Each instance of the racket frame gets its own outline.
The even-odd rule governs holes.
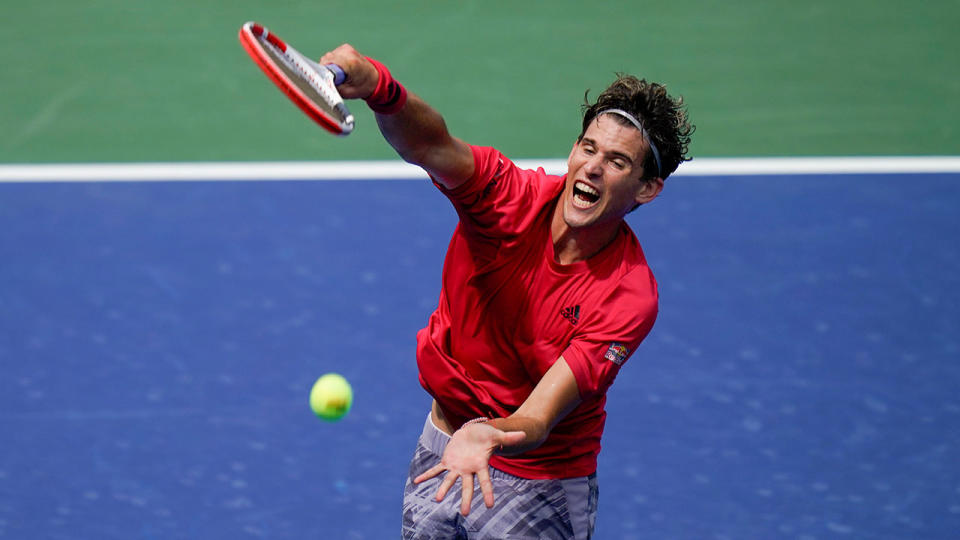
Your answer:
[[[311,60],[285,42],[262,25],[250,20],[242,26],[238,35],[240,42],[248,54],[261,69],[289,99],[309,117],[326,130],[336,135],[345,136],[351,133],[354,127],[354,118],[347,108],[335,87],[343,79],[343,71],[337,66],[323,66]],[[272,59],[264,47],[272,47],[275,55],[288,62],[286,67],[292,71],[298,71],[307,75],[303,80],[317,93],[324,98],[330,108],[335,110],[344,117],[342,121],[334,117],[315,103],[297,85]]]

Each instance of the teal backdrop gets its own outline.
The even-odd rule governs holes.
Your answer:
[[[953,1],[909,2],[894,0],[739,1],[680,0],[671,2],[479,1],[250,1],[41,0],[6,4],[0,43],[0,125],[0,163],[388,159],[395,156],[378,135],[372,116],[362,104],[354,104],[358,130],[345,140],[329,137],[293,108],[249,60],[237,41],[236,32],[246,19],[262,22],[302,51],[317,56],[344,41],[385,62],[402,82],[440,109],[454,133],[473,143],[495,145],[514,158],[563,158],[577,133],[579,110],[585,90],[600,91],[619,70],[660,81],[685,98],[697,129],[693,145],[694,156],[956,155],[960,146],[960,71],[955,63],[960,46],[960,3]]]

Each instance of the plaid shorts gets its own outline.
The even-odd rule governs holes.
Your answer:
[[[459,483],[449,491],[443,501],[438,503],[434,499],[444,473],[415,486],[411,480],[438,463],[450,436],[435,428],[429,414],[411,464],[404,492],[402,534],[404,539],[433,540],[468,540],[556,539],[571,540],[588,539],[592,537],[597,512],[598,488],[596,475],[567,479],[533,480],[517,477],[491,467],[490,474],[494,489],[495,504],[491,510],[485,507],[478,484],[474,495],[469,516],[462,516],[459,511],[461,495]]]

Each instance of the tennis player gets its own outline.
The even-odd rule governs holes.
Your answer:
[[[598,500],[597,461],[605,418],[605,394],[623,365],[652,328],[658,309],[657,285],[635,235],[624,221],[625,214],[659,196],[667,178],[687,157],[691,131],[681,99],[670,98],[663,86],[622,75],[584,110],[582,130],[569,153],[567,175],[553,176],[539,170],[522,170],[496,149],[471,145],[451,135],[439,113],[396,81],[384,65],[344,44],[320,59],[343,67],[348,79],[338,88],[344,98],[363,98],[374,111],[381,133],[404,160],[422,167],[453,204],[460,218],[445,256],[439,305],[416,339],[420,383],[434,399],[411,464],[403,501],[402,537],[440,539],[587,539],[593,535]]]

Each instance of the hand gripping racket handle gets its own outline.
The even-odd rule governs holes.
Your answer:
[[[338,65],[334,64],[326,64],[325,66],[329,71],[333,73],[334,77],[334,84],[338,86],[343,83],[346,79],[346,75],[344,71]]]

